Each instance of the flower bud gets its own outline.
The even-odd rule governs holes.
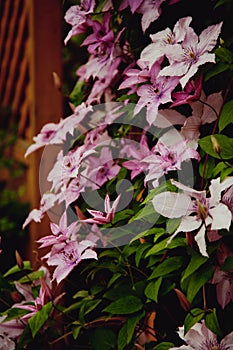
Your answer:
[[[15,253],[16,261],[19,268],[20,269],[22,270],[24,267],[24,263],[22,258],[16,249]]]
[[[221,150],[220,144],[219,143],[217,139],[214,135],[211,135],[211,139],[213,150],[218,154],[220,154]]]

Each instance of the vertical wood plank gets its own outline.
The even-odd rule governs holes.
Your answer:
[[[62,21],[61,8],[62,4],[60,0],[27,0],[27,4],[29,12],[29,31],[31,40],[30,45],[30,121],[30,127],[28,131],[29,139],[32,139],[41,129],[44,124],[50,122],[58,122],[62,116],[63,106],[62,95],[55,89],[52,76],[53,70],[62,77]],[[45,167],[40,170],[40,166],[42,151],[37,151],[29,156],[29,168],[28,183],[30,203],[32,208],[38,208],[40,199],[39,178],[39,171],[48,171]],[[49,233],[48,217],[46,217],[41,224],[31,223],[30,227],[29,258],[33,259],[32,251],[37,249],[36,240]],[[45,188],[47,184],[43,184]]]

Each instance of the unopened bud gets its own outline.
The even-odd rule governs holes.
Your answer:
[[[19,268],[20,269],[22,270],[24,267],[24,263],[22,258],[16,249],[15,253],[16,261]]]
[[[60,78],[56,72],[53,72],[52,74],[53,76],[54,86],[60,91],[62,87],[61,81]]]
[[[220,154],[221,150],[220,144],[219,143],[217,139],[214,135],[211,135],[211,139],[213,150],[218,154]]]
[[[191,305],[189,301],[186,296],[185,296],[183,292],[176,288],[174,288],[174,290],[178,298],[179,302],[181,306],[185,311],[189,311],[191,309]]]

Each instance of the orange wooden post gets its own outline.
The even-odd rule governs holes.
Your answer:
[[[58,0],[0,0],[0,106],[11,108],[11,121],[17,124],[19,138],[15,147],[14,157],[27,165],[24,182],[27,188],[24,199],[30,201],[31,209],[38,208],[40,203],[39,172],[42,152],[38,151],[32,154],[25,160],[24,155],[27,148],[33,141],[33,136],[39,133],[43,125],[49,122],[58,122],[63,114],[63,98],[54,86],[52,72],[56,72],[61,78],[62,74],[62,2]],[[30,233],[29,242],[25,242],[25,253],[24,257],[33,260],[34,255],[31,251],[37,248],[36,239],[50,232],[47,218],[40,224],[31,223],[29,227]],[[47,172],[49,158],[41,171]]]
[[[27,0],[27,4],[29,13],[30,50],[30,76],[31,80],[30,95],[30,127],[28,135],[30,139],[38,133],[43,125],[49,122],[58,122],[62,116],[63,106],[62,96],[57,90],[54,85],[52,73],[55,71],[60,77],[62,74],[62,35],[61,31],[62,27],[61,0]],[[39,171],[47,171],[45,163],[40,169],[42,151],[37,151],[29,156],[29,174],[28,178],[30,191],[29,195],[32,208],[38,208],[40,196],[39,183]],[[38,247],[35,242],[38,238],[49,233],[48,218],[46,217],[41,224],[30,223],[30,236],[29,253]],[[33,259],[32,255],[29,256]]]

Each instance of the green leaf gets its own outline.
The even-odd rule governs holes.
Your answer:
[[[135,330],[135,328],[139,321],[141,320],[145,313],[144,312],[134,317],[129,318],[120,330],[118,334],[118,345],[117,349],[120,350],[124,350],[127,345],[129,344],[133,337]]]
[[[220,48],[216,48],[215,51],[214,51],[217,57],[221,59],[220,60],[226,63],[231,64],[233,61],[233,53],[229,50],[223,47],[218,47]]]
[[[198,308],[195,308],[191,310],[190,311],[185,318],[184,323],[184,334],[186,334],[190,329],[193,326],[198,322],[204,317],[205,313],[202,309]]]
[[[217,139],[218,143],[219,142],[221,150],[221,155],[223,159],[231,159],[233,154],[233,139],[224,135],[221,135],[217,134],[213,136]],[[220,159],[220,156],[214,151],[213,146],[211,140],[211,135],[209,135],[199,140],[199,144],[200,146],[205,152],[213,157]]]
[[[51,301],[46,304],[29,319],[28,322],[30,328],[32,333],[32,337],[34,338],[37,333],[48,319],[49,317],[49,315],[52,309],[52,301]]]
[[[116,280],[117,280],[123,275],[120,273],[115,273],[109,281],[107,286],[108,288],[112,286]]]
[[[140,238],[146,237],[150,235],[154,235],[161,234],[165,232],[163,228],[153,228],[146,230],[140,233],[133,238],[130,243],[131,243],[136,240]]]
[[[228,256],[225,260],[221,267],[221,270],[226,271],[228,271],[233,270],[233,256]]]
[[[6,321],[10,321],[10,320],[19,318],[27,314],[29,311],[24,309],[13,307],[5,311],[0,313],[1,316],[6,315],[8,316],[3,320]]]
[[[17,266],[19,265],[16,265],[8,270],[3,276],[6,277],[12,275],[10,274],[14,274],[25,270],[31,270],[31,266],[30,261],[24,261],[24,265],[23,269],[21,269]]]
[[[205,161],[201,161],[199,165],[199,173],[202,178],[203,174],[204,172],[204,179],[211,179],[213,176],[213,171],[215,167],[215,162],[214,158],[210,157],[212,158],[209,157],[207,162],[205,168],[204,167]]]
[[[177,273],[181,271],[178,270],[180,270],[184,262],[184,258],[180,256],[175,256],[177,257],[172,257],[168,258],[165,260],[159,265],[155,267],[150,277],[149,276],[149,280],[152,279],[165,276],[168,275],[173,272],[177,271]]]
[[[85,315],[86,315],[95,309],[101,302],[101,300],[86,300],[86,302],[82,304],[81,308],[80,306],[79,315],[79,316],[82,321]]]
[[[129,223],[134,222],[132,221],[140,220],[144,222],[148,222],[154,224],[155,224],[160,216],[160,214],[156,213],[153,206],[152,202],[148,202],[145,207],[141,209],[138,213],[129,220]]]
[[[73,295],[73,299],[80,298],[84,298],[89,296],[89,294],[87,290],[81,290],[79,291]]]
[[[166,232],[170,234],[173,234],[180,224],[181,220],[181,218],[172,218],[174,219],[169,219],[166,223]]]
[[[135,257],[135,261],[136,267],[139,267],[140,262],[142,257],[143,257],[146,250],[150,247],[151,247],[151,243],[146,242],[144,243],[139,245],[136,252]]]
[[[231,167],[223,169],[220,175],[220,180],[221,182],[228,176],[233,172],[233,168]]]
[[[82,325],[74,325],[74,327],[72,329],[72,334],[74,339],[76,340],[78,337],[82,328]]]
[[[212,174],[212,178],[214,178],[224,169],[228,167],[227,164],[226,164],[223,162],[219,162],[215,167],[213,170]]]
[[[143,305],[141,300],[138,298],[132,295],[128,295],[112,302],[109,306],[106,307],[103,311],[107,312],[111,314],[130,314],[138,311],[142,309]]]
[[[110,350],[115,348],[116,338],[116,336],[113,330],[106,328],[96,328],[90,332],[90,339],[92,347],[93,350]]]
[[[70,97],[73,103],[74,101],[75,105],[77,105],[81,104],[81,103],[83,99],[83,92],[82,90],[85,85],[85,83],[84,81],[80,81],[78,80],[75,85],[70,95]]]
[[[32,281],[39,280],[41,276],[42,277],[44,276],[44,272],[42,271],[36,270],[38,271],[34,271],[25,276],[24,276],[18,280],[18,282],[24,284],[22,283],[27,283]]]
[[[112,221],[113,224],[115,224],[120,221],[125,220],[129,220],[127,219],[131,218],[134,213],[135,212],[131,209],[126,209],[121,211],[120,211],[116,213],[113,220]]]
[[[150,282],[147,286],[145,290],[145,294],[147,298],[152,300],[158,303],[158,295],[159,291],[162,281],[162,277],[159,277],[157,280]]]
[[[189,264],[185,270],[183,275],[181,279],[181,283],[188,277],[193,273],[202,265],[208,260],[208,258],[203,256],[200,254],[194,251]]]
[[[205,324],[207,328],[211,330],[214,334],[216,334],[220,337],[224,336],[223,335],[221,330],[219,324],[217,316],[216,310],[215,307],[211,313],[207,313],[205,319]]]
[[[231,69],[230,68],[229,64],[223,63],[224,62],[220,62],[216,64],[215,64],[213,68],[206,73],[205,78],[204,80],[207,81],[213,77],[223,72],[229,70],[227,69]]]
[[[154,347],[153,350],[168,350],[173,347],[174,347],[174,344],[170,342],[163,342],[159,344]]]
[[[192,303],[195,297],[199,291],[201,287],[211,279],[214,271],[212,265],[207,265],[205,264],[198,269],[191,275],[187,278],[185,279],[185,283],[182,284],[182,286],[186,285],[187,289],[186,293],[188,300]]]
[[[232,123],[233,123],[233,100],[230,100],[224,105],[221,113],[218,125],[219,126],[219,130],[220,132],[228,125]]]
[[[182,246],[186,246],[187,244],[185,239],[181,237],[177,237],[173,239],[169,244],[167,243],[169,238],[164,239],[166,240],[161,241],[158,243],[154,244],[154,246],[147,252],[146,257],[148,257],[148,256],[160,253],[166,249],[173,249]]]

